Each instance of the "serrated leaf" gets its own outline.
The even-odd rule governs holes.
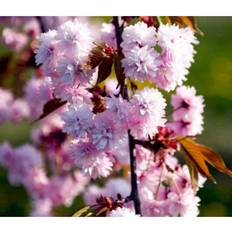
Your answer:
[[[194,168],[204,176],[210,179],[215,182],[214,178],[209,171],[208,166],[209,164],[214,167],[219,171],[230,176],[232,176],[232,171],[226,167],[226,166],[221,156],[215,152],[211,149],[203,145],[197,143],[191,139],[189,138],[178,138],[178,140],[180,144],[186,155],[187,161],[188,166],[190,167],[190,171],[191,177],[193,181],[196,181],[196,174]]]
[[[75,213],[74,212],[73,217],[80,217],[84,215],[84,214],[88,214],[87,215],[91,212],[87,212],[92,208],[90,206],[86,206],[82,208]]]
[[[44,105],[43,109],[43,113],[41,115],[36,121],[40,120],[44,118],[61,107],[67,103],[67,101],[61,101],[63,100],[59,98],[55,98],[50,100]]]

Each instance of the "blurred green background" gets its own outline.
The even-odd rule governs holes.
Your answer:
[[[204,36],[198,36],[200,43],[196,48],[197,52],[194,63],[191,68],[187,83],[186,84],[195,86],[199,94],[204,95],[206,107],[205,110],[205,128],[203,134],[199,137],[198,141],[209,146],[222,155],[225,160],[228,167],[232,168],[232,83],[232,17],[195,17],[200,28],[204,32]],[[212,170],[217,180],[217,185],[207,181],[204,188],[200,190],[199,195],[201,199],[200,216],[232,216],[232,179],[214,170]],[[28,215],[30,205],[25,191],[19,187],[12,187],[8,184],[5,171],[0,168],[0,216],[8,215],[9,216],[24,216]],[[6,125],[0,126],[0,143],[8,138],[13,144],[17,145],[29,141],[31,123],[24,122],[19,125]],[[67,215],[74,210],[80,199],[77,199],[72,209],[59,209]],[[0,56],[3,52],[1,48]]]

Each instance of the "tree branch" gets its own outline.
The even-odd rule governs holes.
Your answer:
[[[131,178],[131,195],[130,195],[134,202],[135,212],[137,214],[141,215],[141,211],[140,200],[138,190],[137,176],[136,171],[136,158],[134,155],[134,151],[135,145],[133,136],[131,136],[130,131],[128,131],[129,141],[130,159]]]
[[[138,187],[136,169],[136,159],[134,155],[134,152],[135,144],[133,136],[131,136],[130,131],[128,131],[129,145],[130,155],[130,159],[131,179],[131,193],[128,199],[132,199],[134,203],[135,213],[141,215],[140,199],[139,198]],[[115,29],[117,48],[118,53],[117,60],[118,58],[117,63],[119,65],[118,70],[116,70],[117,79],[118,79],[120,86],[120,93],[123,98],[128,100],[128,96],[127,91],[125,84],[125,78],[126,78],[123,72],[123,70],[121,66],[121,59],[123,56],[122,51],[120,45],[122,41],[122,33],[123,27],[119,25],[119,20],[117,16],[114,16],[112,22],[115,27]]]
[[[115,71],[117,79],[119,83],[120,89],[120,93],[124,99],[128,99],[127,91],[127,87],[125,85],[125,80],[126,78],[121,65],[121,60],[123,57],[123,55],[122,50],[120,46],[122,41],[122,36],[123,28],[122,24],[120,27],[119,22],[119,20],[117,16],[113,16],[113,18],[112,22],[115,28],[116,41],[117,47],[117,56],[115,62]]]
[[[46,28],[43,21],[41,16],[36,16],[36,18],[38,21],[40,25],[41,32],[44,33],[46,32]]]

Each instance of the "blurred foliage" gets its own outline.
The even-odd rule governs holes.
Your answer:
[[[200,29],[204,32],[204,36],[199,37],[200,43],[196,48],[197,52],[195,62],[191,68],[187,83],[195,86],[199,94],[205,95],[205,128],[204,132],[198,141],[211,147],[225,158],[226,162],[231,169],[232,165],[232,145],[231,141],[232,121],[232,93],[231,89],[232,85],[232,48],[231,44],[232,34],[232,17],[201,17],[197,18]],[[228,177],[215,172],[217,183],[216,185],[208,182],[205,184],[205,188],[201,189],[199,195],[201,199],[200,216],[232,216],[232,180]]]
[[[212,148],[223,156],[228,167],[232,168],[232,143],[231,141],[232,121],[232,47],[231,43],[232,39],[232,17],[196,17],[199,28],[204,32],[204,36],[198,36],[200,43],[196,48],[197,52],[195,57],[195,61],[190,70],[186,84],[195,86],[198,93],[204,95],[205,99],[205,129],[203,134],[199,137],[198,141]],[[199,195],[201,199],[200,216],[232,216],[232,179],[224,175],[212,170],[212,174],[216,177],[217,181],[216,185],[207,181],[204,188],[200,190]],[[5,171],[0,168],[0,216],[25,216],[29,214],[30,204],[26,192],[20,187],[13,187],[8,184]],[[15,145],[30,141],[30,130],[32,125],[26,121],[16,125],[8,124],[0,126],[0,141],[9,140]],[[60,207],[55,210],[55,215],[71,216],[83,203],[81,197],[77,197],[74,203],[70,208]],[[0,44],[0,59],[6,51]],[[104,17],[105,21],[110,17]]]

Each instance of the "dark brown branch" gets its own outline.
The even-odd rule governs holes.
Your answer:
[[[135,145],[133,136],[131,136],[130,131],[128,131],[129,145],[130,155],[130,159],[131,179],[131,193],[127,200],[133,200],[134,203],[135,213],[141,215],[140,199],[139,198],[138,187],[136,169],[136,159],[134,155],[134,151]],[[117,50],[118,54],[117,58],[117,62],[119,65],[118,70],[116,70],[117,79],[118,79],[120,86],[120,93],[123,98],[128,100],[127,87],[125,84],[125,78],[126,78],[123,72],[123,70],[121,66],[121,60],[123,56],[122,51],[120,45],[122,41],[122,35],[123,27],[119,25],[119,20],[117,16],[114,16],[112,22],[114,24],[115,28],[117,46]]]
[[[154,152],[155,153],[157,153],[158,152],[160,148],[165,148],[164,144],[162,142],[158,141],[154,142],[150,141],[136,140],[134,140],[134,142],[135,144],[143,146],[143,147],[148,149]]]
[[[137,176],[136,171],[136,156],[135,158],[134,153],[135,145],[133,135],[132,137],[129,130],[128,132],[129,140],[130,159],[131,179],[131,195],[130,195],[134,202],[135,212],[137,214],[141,215],[141,211],[140,200],[138,190]]]
[[[117,55],[115,63],[115,71],[117,79],[119,83],[120,88],[120,92],[121,96],[125,99],[128,99],[127,90],[127,86],[125,86],[125,80],[126,78],[121,65],[121,60],[123,57],[123,55],[121,47],[120,47],[122,40],[123,25],[120,25],[119,22],[119,17],[115,16],[113,16],[113,18],[112,22],[115,27],[115,31],[117,48]]]
[[[123,28],[119,25],[119,21],[118,16],[113,16],[113,18],[112,22],[115,27],[116,41],[118,50],[121,50],[120,45],[122,41],[122,32]]]
[[[45,26],[41,16],[36,16],[37,21],[38,20],[42,34],[43,33],[47,32],[46,31],[46,26]]]

